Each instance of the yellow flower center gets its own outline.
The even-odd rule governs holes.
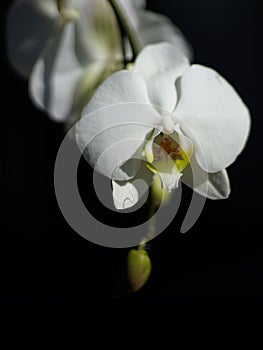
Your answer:
[[[189,163],[192,152],[188,155],[169,135],[163,134],[156,137],[155,141],[150,146],[149,144],[145,147],[145,151],[146,157],[149,163],[153,165],[156,161],[158,162],[162,160],[166,156],[164,155],[169,155],[173,161],[179,172],[181,172]]]
[[[182,158],[181,155],[180,150],[180,146],[176,144],[175,143],[175,142],[171,140],[166,136],[165,135],[161,141],[160,145],[163,150],[174,160],[179,159],[177,158]]]

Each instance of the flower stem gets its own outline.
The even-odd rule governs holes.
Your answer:
[[[155,237],[156,233],[156,218],[155,216],[156,206],[152,201],[150,204],[149,212],[148,231],[146,236],[141,242],[138,247],[138,250],[144,250],[146,246],[150,247],[149,243],[146,244],[147,241],[152,239]]]
[[[126,15],[122,6],[119,2],[118,0],[109,0],[110,3],[118,19],[118,20],[122,27],[129,40],[132,50],[134,58],[135,59],[138,55],[142,48],[142,46],[138,35],[136,30],[132,24],[128,16]]]

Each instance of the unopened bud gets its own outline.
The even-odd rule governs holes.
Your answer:
[[[128,254],[127,261],[127,267],[128,279],[131,289],[132,292],[135,292],[142,288],[143,286],[147,281],[150,275],[151,271],[151,263],[150,259],[146,250],[142,249],[131,249]]]

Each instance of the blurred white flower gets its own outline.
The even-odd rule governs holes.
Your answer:
[[[7,23],[7,47],[10,60],[15,67],[20,73],[29,78],[29,90],[32,99],[37,106],[47,112],[52,119],[65,122],[74,111],[79,109],[81,104],[89,99],[97,86],[108,76],[115,71],[123,68],[123,62],[122,42],[117,20],[109,1],[99,0],[16,0],[10,8]],[[140,9],[145,5],[144,1],[119,0],[120,4],[137,32],[142,38],[142,45],[148,41],[154,41],[154,37],[144,33],[144,23],[147,11]],[[184,39],[176,33],[165,33],[156,26],[154,33],[157,41],[162,40],[173,41],[179,45],[184,44]],[[186,41],[184,46],[188,48]]]
[[[107,70],[113,69],[116,61],[121,60],[121,39],[116,20],[110,5],[106,0],[59,0],[58,2],[51,0],[17,0],[10,9],[7,26],[9,57],[17,69],[25,75],[29,75],[29,88],[31,97],[38,107],[42,108],[55,120],[62,121],[67,118],[72,108],[77,86],[81,80],[87,78],[86,86],[92,86],[95,80],[100,80]]]
[[[144,0],[132,0],[135,4],[135,13],[137,14],[132,17],[135,19],[135,26],[139,34],[141,41],[143,47],[147,45],[162,42],[168,42],[172,44],[182,53],[191,60],[193,58],[193,54],[191,46],[182,32],[169,18],[162,14],[156,13],[145,9],[146,5]],[[130,2],[130,0],[119,0],[125,2]]]
[[[177,187],[180,179],[189,186],[193,186],[191,167],[194,175],[194,190],[210,199],[220,199],[228,197],[230,190],[226,168],[234,161],[245,145],[250,127],[250,116],[248,110],[237,93],[229,83],[215,71],[200,65],[190,65],[189,60],[171,45],[167,43],[162,43],[145,47],[138,57],[133,71],[123,71],[115,73],[100,86],[83,111],[82,118],[77,126],[76,133],[77,141],[86,158],[96,171],[112,179],[114,201],[117,208],[126,208],[135,204],[139,198],[138,190],[132,183],[142,162],[133,158],[145,159],[148,165],[143,167],[146,175],[154,173],[159,175],[163,189],[171,190]]]

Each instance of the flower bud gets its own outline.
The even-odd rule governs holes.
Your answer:
[[[151,263],[150,259],[146,250],[142,249],[131,249],[128,254],[127,261],[127,267],[128,279],[130,286],[132,292],[135,292],[142,288],[143,286],[147,281],[150,275],[151,271]]]

